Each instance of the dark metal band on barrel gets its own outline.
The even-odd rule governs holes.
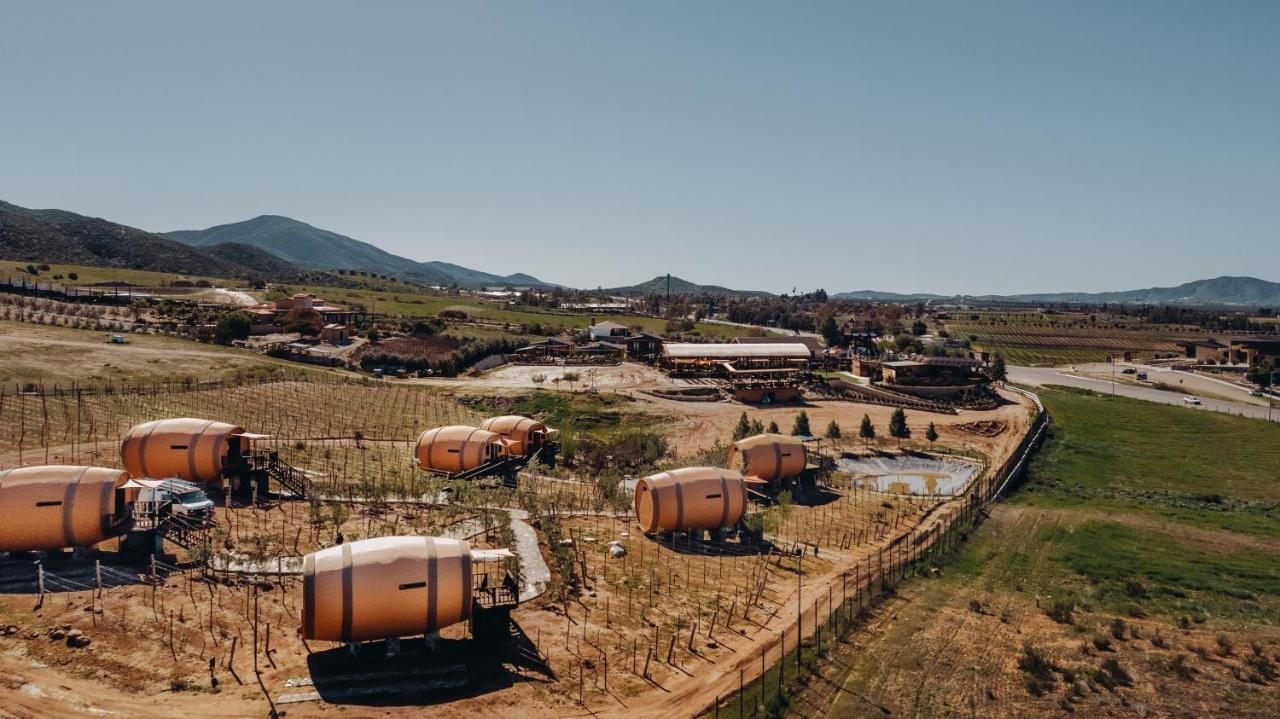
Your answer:
[[[679,531],[684,528],[683,520],[684,510],[683,502],[682,485],[677,481],[674,485],[676,504],[676,520],[674,530]]]
[[[205,431],[215,423],[209,420],[205,425],[191,440],[188,449],[188,464],[189,478],[194,482],[198,476],[196,465],[196,452],[198,444],[203,437]],[[211,466],[216,467],[216,458]],[[215,444],[215,454],[216,452],[216,442]]]
[[[427,571],[427,612],[426,633],[429,634],[437,630],[438,596],[439,585],[438,580],[438,563],[437,548],[433,538],[427,537],[425,539]]]
[[[350,544],[342,544],[342,585],[343,599],[342,630],[341,637],[344,642],[351,641],[353,616],[353,585],[352,552]]]
[[[729,513],[729,503],[728,484],[725,475],[720,475],[721,494],[723,505],[722,514],[719,522],[718,527],[725,527]]]
[[[150,473],[147,466],[147,458],[146,447],[151,435],[159,424],[159,420],[151,422],[146,433],[142,436],[138,446],[139,465],[143,478],[150,478]]]
[[[62,504],[63,514],[63,523],[64,546],[73,547],[78,545],[75,539],[74,506],[74,498],[80,482],[90,468],[85,466],[73,481],[66,485]]]
[[[304,558],[303,581],[303,609],[304,637],[313,639],[315,635],[315,554],[309,554]]]

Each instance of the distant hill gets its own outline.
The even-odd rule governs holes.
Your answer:
[[[1084,292],[1064,292],[1003,295],[965,295],[947,296],[932,294],[904,294],[874,291],[843,292],[833,295],[833,299],[902,302],[940,300],[1037,303],[1117,304],[1121,303],[1208,306],[1263,306],[1280,307],[1280,284],[1251,277],[1222,276],[1217,278],[1194,281],[1171,287],[1090,293]]]
[[[443,262],[419,262],[387,252],[373,245],[287,217],[276,215],[264,215],[245,221],[221,225],[202,230],[184,230],[164,233],[166,237],[197,247],[233,242],[257,247],[300,267],[315,269],[351,269],[390,275],[422,284],[437,285],[456,284],[467,287],[516,285],[521,286],[548,286],[548,284],[526,274],[503,276],[471,269]]]
[[[1194,281],[1171,287],[1095,293],[1066,292],[1025,294],[1011,296],[1018,301],[1084,303],[1131,303],[1199,305],[1280,306],[1280,283],[1271,282],[1252,277],[1223,276],[1217,278]]]
[[[211,251],[194,248],[159,235],[104,220],[55,209],[29,209],[0,201],[0,257],[11,260],[75,264],[250,279],[272,279],[279,274],[293,274],[297,269],[274,258],[266,259],[252,248],[225,247]]]
[[[707,294],[734,297],[773,297],[773,293],[750,290],[737,290],[715,285],[701,285],[674,276],[670,278],[670,291],[672,295],[696,295]],[[603,290],[606,294],[625,296],[646,296],[652,293],[664,295],[668,292],[668,277],[663,275],[642,283],[630,286],[611,288]]]

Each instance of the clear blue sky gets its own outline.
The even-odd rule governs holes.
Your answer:
[[[932,3],[691,2],[459,3],[8,3],[0,13],[0,199],[31,207],[59,207],[157,231],[200,228],[268,213],[288,215],[419,260],[438,259],[501,273],[521,271],[575,286],[630,284],[668,271],[696,281],[779,291],[792,289],[1000,292],[1127,289],[1237,273],[1280,281],[1280,2],[953,2]]]

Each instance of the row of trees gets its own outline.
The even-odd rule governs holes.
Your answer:
[[[736,424],[733,434],[734,441],[762,433],[779,434],[779,429],[776,421],[771,420],[767,428],[758,420],[751,420],[744,411]],[[891,415],[888,428],[889,436],[898,440],[911,439],[912,432],[907,422],[905,410],[898,408]],[[791,436],[813,436],[807,412],[802,410],[794,419]],[[869,416],[864,414],[857,435],[867,443],[876,438],[877,432]],[[824,437],[831,440],[840,440],[844,434],[836,419],[832,419],[825,430]],[[935,423],[930,422],[924,436],[932,446],[939,436]]]

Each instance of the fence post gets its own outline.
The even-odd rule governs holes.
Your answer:
[[[43,603],[43,599],[45,592],[44,572],[42,564],[38,559],[36,562],[37,571],[38,597],[37,608],[41,607]]]

